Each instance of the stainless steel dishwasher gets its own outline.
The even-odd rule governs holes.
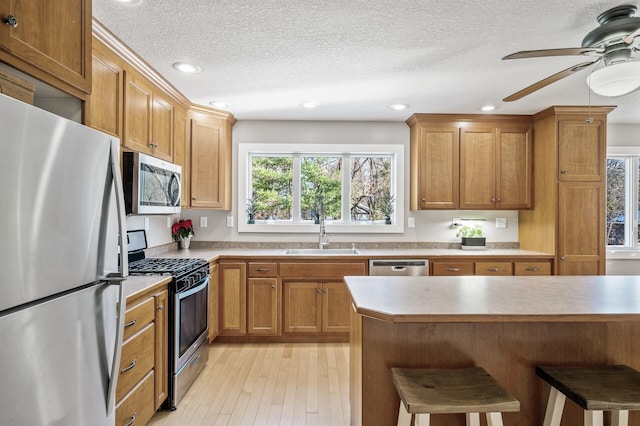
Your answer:
[[[429,275],[428,260],[426,259],[373,259],[369,261],[369,276],[425,276]]]

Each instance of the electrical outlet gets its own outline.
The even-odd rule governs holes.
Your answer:
[[[200,227],[204,228],[208,226],[208,217],[204,216],[201,216],[200,219]]]
[[[496,228],[506,228],[507,226],[507,218],[496,218]]]
[[[226,221],[227,227],[232,228],[234,225],[233,216],[228,216],[226,219]]]
[[[407,224],[408,228],[415,228],[415,218],[413,217],[408,217],[408,222]]]
[[[166,216],[166,226],[167,228],[171,228],[172,226],[172,217],[170,216]]]

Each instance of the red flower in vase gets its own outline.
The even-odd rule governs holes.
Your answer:
[[[178,241],[182,238],[188,238],[195,235],[193,228],[192,222],[189,218],[184,220],[180,220],[172,225],[172,232],[174,240]]]

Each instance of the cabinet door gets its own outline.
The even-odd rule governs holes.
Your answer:
[[[189,206],[190,192],[189,178],[190,174],[189,163],[189,154],[190,150],[189,137],[189,128],[186,108],[176,107],[174,115],[174,162],[182,167],[181,184],[182,184],[181,201],[181,205],[184,209]]]
[[[94,40],[92,70],[92,93],[87,99],[87,105],[86,124],[96,129],[122,139],[122,114],[124,90],[123,86],[124,80],[123,64],[118,57],[99,41]]]
[[[219,297],[219,311],[220,318],[219,325],[220,335],[224,335],[233,336],[246,334],[246,267],[245,263],[232,263],[226,264],[222,263],[218,265],[219,271],[219,284],[220,288]]]
[[[277,278],[248,278],[248,334],[259,335],[279,335],[280,311],[280,286]]]
[[[315,282],[283,282],[284,294],[284,332],[320,332],[322,328],[322,284]]]
[[[605,275],[605,220],[604,216],[605,196],[605,188],[603,183],[577,182],[560,182],[559,188],[558,259],[558,275]]]
[[[152,97],[151,132],[151,139],[152,155],[170,162],[173,161],[173,134],[174,108],[170,100],[164,97],[156,90]]]
[[[3,18],[12,15],[17,19],[17,26],[13,27],[5,24],[0,24],[0,44],[14,56],[44,72],[86,93],[91,93],[91,48],[92,44],[91,27],[91,2],[86,0],[26,1],[0,0],[0,14]],[[13,64],[20,68],[19,64]]]
[[[461,129],[460,142],[460,209],[494,209],[496,200],[496,156],[495,129],[487,127],[471,127]]]
[[[226,137],[225,122],[221,119],[212,119],[208,120],[198,119],[191,119],[191,206],[216,209],[230,209],[230,193],[227,181],[227,170],[231,168],[230,159],[231,146]]]
[[[166,399],[168,391],[168,358],[169,354],[168,343],[168,291],[166,290],[154,295],[155,305],[155,363],[154,367],[155,373],[155,410],[157,410]]]
[[[219,265],[215,264],[210,266],[209,313],[209,334],[208,336],[210,344],[218,336],[219,330],[219,289],[218,266]]]
[[[595,119],[590,124],[583,120],[561,120],[558,124],[558,153],[559,181],[584,181],[605,182],[606,148],[605,138],[606,126],[604,120]]]
[[[151,154],[150,137],[151,127],[152,91],[151,87],[141,76],[129,71],[125,71],[124,123],[122,145],[130,149],[139,152]]]
[[[411,210],[426,209],[457,209],[459,200],[459,129],[455,127],[420,127],[413,130],[419,134],[413,136],[411,151]]]
[[[322,319],[322,332],[350,332],[350,321],[351,299],[347,286],[341,282],[334,283],[324,283],[322,288],[323,294],[322,308],[323,312]]]
[[[532,207],[532,159],[531,130],[527,128],[497,128],[497,134],[496,181],[496,208],[503,209],[526,209]]]

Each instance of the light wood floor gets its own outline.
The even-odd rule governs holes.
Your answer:
[[[160,411],[154,415],[149,424],[154,426],[177,425],[184,426],[207,425],[329,425],[334,426],[349,425],[349,409],[348,370],[349,351],[348,344],[308,344],[304,343],[288,344],[214,344],[210,346],[210,358],[205,368],[174,412]]]

